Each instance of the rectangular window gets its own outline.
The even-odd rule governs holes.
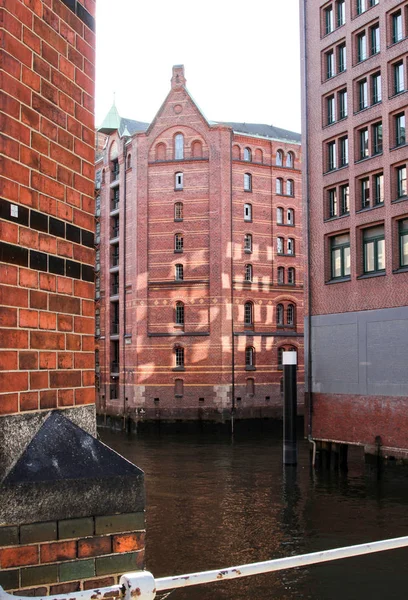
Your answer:
[[[345,0],[338,0],[337,3],[337,27],[344,25],[346,20],[345,15]]]
[[[359,105],[359,110],[362,110],[368,107],[368,84],[366,79],[359,81],[358,83]]]
[[[359,131],[359,158],[360,160],[365,158],[369,156],[369,147],[368,128],[365,128]]]
[[[366,11],[366,0],[357,0],[356,5],[357,13],[358,15],[361,14]]]
[[[360,179],[361,201],[361,207],[362,209],[367,208],[370,206],[370,184],[368,176],[367,178]]]
[[[328,190],[329,215],[330,218],[336,217],[338,213],[337,212],[337,192],[336,188],[334,188]]]
[[[381,81],[381,75],[380,73],[376,73],[371,76],[372,88],[372,103],[373,105],[378,103],[381,102],[382,98]]]
[[[405,116],[404,112],[394,116],[395,126],[395,145],[398,146],[404,145],[406,141],[405,128]]]
[[[382,122],[372,125],[372,154],[374,155],[379,154],[383,152],[383,139]]]
[[[341,211],[342,215],[349,214],[350,210],[349,199],[349,184],[345,184],[340,186],[340,197],[341,207]]]
[[[347,90],[342,90],[338,92],[339,117],[339,119],[341,119],[346,118],[348,113],[347,110]]]
[[[396,171],[397,181],[397,199],[403,198],[407,196],[407,180],[406,165],[402,165],[404,166],[397,167]]]
[[[252,205],[250,204],[244,204],[244,220],[247,221],[252,221]]]
[[[403,38],[403,31],[402,14],[400,10],[392,15],[392,43],[396,43],[402,40]]]
[[[346,44],[342,43],[344,44],[340,44],[337,48],[338,66],[338,72],[340,73],[345,71],[347,67],[346,62]]]
[[[364,272],[367,273],[380,272],[385,270],[385,249],[384,226],[379,226],[363,230],[363,245],[364,267]]]
[[[380,52],[380,29],[378,23],[370,28],[370,55],[374,55]]]
[[[393,91],[395,95],[401,92],[405,91],[404,65],[403,61],[399,61],[392,66],[393,70],[393,78],[394,89]]]
[[[331,51],[327,52],[325,56],[326,58],[326,77],[327,79],[331,78],[335,75],[334,66],[334,53],[332,49]]]
[[[382,173],[379,173],[374,175],[373,179],[374,195],[374,203],[375,205],[379,205],[384,203],[384,178]]]
[[[334,279],[348,277],[350,276],[350,234],[344,234],[331,238],[331,278]]]
[[[335,110],[335,98],[333,94],[326,99],[327,103],[327,124],[329,125],[334,123],[336,119]]]
[[[363,61],[367,59],[367,37],[365,32],[363,32],[357,35],[357,62],[359,62]]]
[[[339,139],[339,149],[340,153],[339,158],[339,167],[343,167],[347,166],[349,161],[348,150],[348,138],[349,137],[345,136]]]
[[[399,235],[400,261],[400,267],[408,267],[408,219],[405,219],[398,222]]]
[[[245,173],[244,176],[244,190],[247,191],[252,191],[252,178],[251,174],[247,173]]]
[[[334,18],[332,5],[324,10],[325,26],[325,33],[326,35],[330,33],[334,30]]]
[[[335,170],[337,167],[336,152],[336,143],[337,142],[333,141],[327,144],[327,161],[328,169],[326,170],[330,171]]]

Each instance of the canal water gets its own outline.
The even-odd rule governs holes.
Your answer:
[[[295,468],[282,467],[281,427],[271,424],[255,432],[242,424],[233,439],[226,433],[159,432],[130,435],[100,430],[101,439],[144,470],[147,496],[146,528],[147,532],[146,567],[157,577],[220,568],[388,538],[408,535],[408,468],[391,464],[381,471],[366,465],[360,453],[350,453],[348,473],[313,471],[309,464],[309,445],[303,439],[299,445],[299,465]],[[173,591],[170,600],[363,600],[406,599],[408,594],[408,548],[320,565]]]

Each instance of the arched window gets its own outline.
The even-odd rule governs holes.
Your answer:
[[[251,368],[255,367],[255,351],[254,349],[251,345],[250,347],[246,347],[245,352],[245,366]]]
[[[262,150],[258,149],[255,152],[255,162],[262,164],[263,162],[263,154]]]
[[[175,233],[175,248],[174,246],[175,252],[183,252],[184,241],[183,240],[183,236],[181,233],[177,233],[176,235]]]
[[[203,155],[202,145],[201,141],[197,140],[195,140],[192,144],[191,150],[192,152],[192,156],[195,158],[201,158]]]
[[[247,191],[252,191],[252,175],[249,173],[245,173],[244,176],[244,190]]]
[[[283,213],[284,215],[283,209],[282,207],[277,207],[277,224],[283,224]]]
[[[294,164],[294,157],[292,152],[288,152],[286,159],[286,167],[293,168]]]
[[[240,148],[238,145],[234,145],[232,151],[232,156],[234,160],[239,160],[240,158]]]
[[[183,203],[181,202],[176,202],[174,206],[175,214],[174,212],[174,217],[175,221],[182,221],[183,219]]]
[[[278,267],[277,272],[277,280],[279,285],[283,285],[284,283],[284,275],[285,271],[284,267]]]
[[[289,268],[288,269],[288,284],[293,285],[295,284],[295,268],[291,267]]]
[[[294,326],[295,322],[295,306],[292,304],[288,304],[286,314],[287,312],[286,322],[288,326]]]
[[[183,302],[178,302],[176,303],[175,312],[175,324],[178,325],[184,325],[184,306]]]
[[[183,264],[176,264],[175,267],[175,280],[178,281],[183,281],[184,276],[183,271]]]
[[[290,196],[293,196],[294,194],[294,184],[293,180],[289,179],[288,179],[286,183],[286,194]]]
[[[252,378],[248,378],[247,380],[246,391],[247,395],[252,396],[254,396],[255,392],[255,380]]]
[[[252,282],[253,276],[253,269],[251,264],[246,264],[245,267],[245,281],[248,282]]]
[[[277,326],[282,327],[284,324],[284,308],[282,304],[278,304],[276,308],[276,322]]]
[[[182,397],[184,392],[184,383],[182,379],[175,379],[175,397]]]
[[[276,193],[279,194],[283,194],[283,179],[281,178],[277,178],[276,181]]]
[[[278,348],[277,353],[277,359],[278,369],[282,370],[283,366],[283,356],[282,356],[284,351],[293,351],[297,352],[297,349],[293,346],[282,346]]]
[[[248,203],[247,203],[245,204],[244,205],[244,220],[247,221],[252,221],[252,205]]]
[[[287,225],[294,225],[294,210],[290,208],[288,209],[287,210]]]
[[[277,253],[279,254],[283,254],[284,252],[284,238],[280,237],[277,237]]]
[[[182,172],[178,172],[176,173],[175,174],[175,190],[182,190],[183,188],[183,174]]]
[[[130,152],[127,156],[127,169],[131,168],[131,155]]]
[[[176,160],[185,158],[184,157],[184,138],[183,134],[179,133],[175,135],[174,140],[174,157]]]
[[[156,145],[155,152],[155,157],[156,161],[165,160],[166,160],[166,147],[164,143],[160,143]]]
[[[244,161],[251,162],[252,158],[252,153],[250,148],[246,147],[244,149]]]
[[[185,357],[184,354],[184,348],[180,346],[176,346],[174,349],[175,362],[175,366],[181,368],[185,367],[184,366]]]
[[[247,253],[251,253],[252,251],[252,235],[250,234],[245,234],[244,241],[244,251]]]
[[[283,152],[280,150],[278,150],[276,154],[276,166],[282,166],[283,164]]]
[[[244,308],[244,324],[247,325],[253,325],[253,303],[249,301],[245,303]]]
[[[288,237],[287,246],[287,254],[289,254],[293,255],[295,251],[294,240],[295,239],[289,238]]]

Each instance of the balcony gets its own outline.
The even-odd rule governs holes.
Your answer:
[[[116,211],[119,211],[119,198],[115,199],[113,199],[111,203],[111,207],[110,212],[113,213]]]
[[[119,282],[113,282],[111,288],[111,296],[117,296],[119,293]]]

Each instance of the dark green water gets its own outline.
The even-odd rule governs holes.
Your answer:
[[[348,473],[314,472],[309,467],[309,445],[302,441],[299,445],[299,465],[295,468],[282,468],[280,428],[259,432],[240,431],[232,442],[228,434],[143,434],[131,436],[100,430],[101,439],[144,470],[147,494],[147,534],[146,567],[157,577],[225,567],[388,538],[408,535],[408,471],[406,467],[389,466],[379,475],[375,469],[365,466],[360,454],[351,454]],[[408,595],[408,548],[332,563],[174,591],[170,600],[293,600],[363,600],[405,599]]]

